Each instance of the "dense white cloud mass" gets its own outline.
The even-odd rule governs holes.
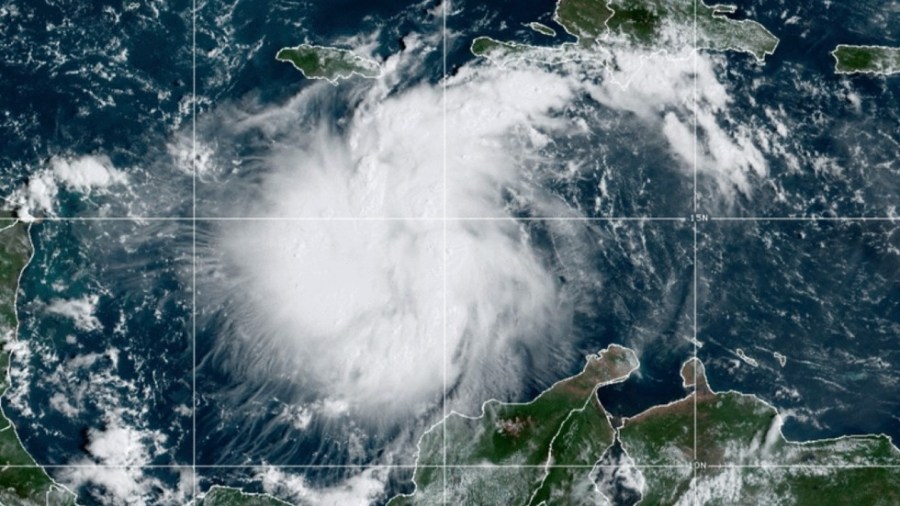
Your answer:
[[[325,128],[298,133],[298,145],[277,150],[269,161],[276,172],[266,181],[262,195],[268,202],[258,211],[270,216],[299,217],[387,217],[440,218],[444,216],[502,216],[496,193],[499,186],[513,184],[520,173],[513,163],[506,137],[514,127],[532,129],[547,125],[550,120],[547,113],[566,104],[573,92],[568,81],[561,76],[535,70],[506,71],[465,69],[448,86],[446,99],[447,121],[443,122],[443,97],[441,88],[423,85],[394,96],[387,96],[388,89],[374,89],[354,116],[344,135],[339,136]],[[291,121],[280,113],[265,112],[258,117],[244,120],[245,127],[254,127],[265,121]],[[444,161],[447,165],[447,189],[444,193]],[[444,160],[444,138],[446,133],[447,156]]]
[[[548,173],[560,164],[539,163],[555,137],[585,135],[591,127],[570,112],[588,96],[604,107],[632,112],[666,139],[688,174],[694,157],[693,106],[697,89],[697,167],[718,181],[726,196],[735,190],[750,193],[747,173],[765,174],[765,161],[746,131],[721,126],[730,99],[709,58],[621,49],[603,75],[587,78],[578,66],[516,61],[464,66],[441,87],[426,83],[398,90],[397,77],[419,62],[405,53],[385,61],[386,74],[372,84],[338,92],[325,84],[310,87],[284,105],[250,112],[229,105],[218,112],[224,131],[217,143],[258,134],[269,141],[253,160],[206,160],[202,177],[211,181],[230,181],[227,215],[267,218],[230,221],[211,233],[208,295],[235,322],[219,340],[219,356],[232,356],[252,376],[274,376],[297,384],[301,390],[353,412],[403,415],[433,406],[447,388],[474,402],[491,392],[515,392],[527,366],[544,367],[573,349],[564,329],[569,307],[555,269],[575,268],[576,260],[550,268],[511,209],[511,201],[537,216],[568,217],[581,215],[546,187],[562,175]],[[336,120],[330,115],[339,96],[354,104],[349,116]],[[548,225],[561,235],[576,237],[583,231],[568,224]],[[579,255],[577,246],[560,254]]]
[[[231,346],[230,339],[243,339],[259,358],[256,365],[268,370],[282,366],[331,400],[347,403],[349,409],[384,414],[386,408],[399,413],[436,402],[445,388],[458,386],[460,391],[483,390],[491,377],[502,384],[517,381],[515,347],[548,347],[546,334],[566,311],[560,309],[558,283],[528,242],[525,230],[505,210],[500,188],[524,188],[510,142],[531,143],[538,129],[566,129],[550,114],[572,96],[571,84],[561,76],[537,71],[464,72],[448,84],[446,98],[440,88],[424,85],[390,97],[384,89],[373,88],[341,135],[321,128],[314,132],[315,140],[276,150],[267,161],[270,172],[262,186],[260,204],[249,213],[292,219],[228,223],[215,242],[230,281],[246,292],[234,318],[244,328],[239,337],[224,337],[221,346]],[[533,193],[532,205],[543,214],[557,212],[549,196]],[[444,159],[443,108],[447,107],[447,155]],[[558,343],[556,347],[563,353],[571,343]]]

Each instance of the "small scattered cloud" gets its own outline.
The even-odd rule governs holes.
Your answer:
[[[384,470],[371,468],[349,478],[341,484],[336,486],[319,488],[309,484],[306,478],[299,474],[294,474],[271,466],[257,475],[257,479],[261,481],[264,490],[268,493],[279,498],[287,500],[299,506],[367,506],[383,495],[387,476]]]
[[[99,296],[95,295],[87,295],[78,299],[54,299],[45,307],[48,313],[68,318],[72,320],[77,329],[89,332],[91,331],[100,330],[102,326],[99,320],[95,315],[97,304],[99,300]]]

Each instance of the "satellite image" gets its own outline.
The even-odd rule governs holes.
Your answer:
[[[0,505],[368,506],[449,505],[501,506],[900,505],[900,0],[885,0],[562,0],[0,0],[0,28],[6,48],[0,60],[0,359]]]

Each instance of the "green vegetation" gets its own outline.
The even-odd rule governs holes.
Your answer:
[[[608,46],[624,43],[653,50],[660,49],[681,50],[694,47],[707,50],[744,52],[752,55],[759,61],[773,53],[779,40],[761,25],[750,20],[734,20],[725,16],[736,11],[733,6],[708,6],[700,0],[675,2],[668,0],[559,0],[554,15],[555,21],[578,40],[575,44],[567,43],[557,48],[566,51],[578,48],[589,50],[599,45]],[[473,44],[472,50],[475,55],[486,55],[487,44],[483,42],[479,45]],[[490,40],[493,48],[504,45],[509,48],[510,43]],[[521,50],[537,48],[519,44],[514,44]]]
[[[804,443],[786,441],[780,431],[780,419],[774,409],[755,397],[733,392],[715,393],[708,387],[702,364],[692,360],[685,364],[682,375],[685,385],[692,387],[695,373],[698,386],[691,395],[677,402],[652,408],[625,421],[619,432],[622,444],[644,476],[646,483],[644,492],[645,504],[675,504],[687,494],[698,494],[709,499],[705,504],[768,504],[788,497],[786,504],[882,504],[897,504],[900,497],[900,469],[871,467],[883,465],[895,466],[900,464],[900,453],[886,436],[858,436]],[[696,401],[696,460],[694,456],[694,417]],[[678,467],[646,467],[659,464],[673,465]]]
[[[419,443],[419,454],[415,473],[416,491],[413,495],[396,497],[389,503],[394,506],[410,504],[444,504],[445,484],[450,504],[577,504],[595,493],[589,477],[590,469],[614,442],[614,430],[596,396],[597,389],[604,385],[625,380],[637,366],[637,358],[631,350],[616,346],[611,346],[599,354],[588,357],[586,366],[580,374],[556,383],[528,404],[513,404],[490,401],[484,404],[482,416],[468,417],[454,413],[425,433]],[[445,482],[444,461],[449,466],[460,466],[447,469]],[[586,466],[582,468],[565,468],[556,466]]]
[[[510,53],[519,51],[521,46],[517,44],[498,41],[489,37],[479,37],[474,39],[471,46],[471,52],[477,56],[485,56],[491,53],[497,52]]]
[[[668,405],[655,407],[627,421],[619,432],[623,445],[639,465],[664,465],[674,463],[689,464],[693,462],[693,401],[688,399]]]
[[[835,70],[839,73],[851,74],[856,73],[866,73],[888,75],[900,72],[900,48],[895,48],[879,46],[838,45],[831,54],[836,60]]]
[[[281,501],[271,496],[263,494],[249,494],[233,488],[215,486],[208,491],[202,498],[197,500],[197,506],[287,506],[289,503]]]
[[[780,419],[774,409],[757,398],[735,392],[715,393],[709,388],[702,363],[690,359],[680,371],[684,386],[694,391],[684,399],[665,405],[657,406],[624,421],[618,432],[621,444],[645,479],[642,504],[674,505],[696,496],[708,505],[753,504],[782,504],[824,506],[843,504],[900,504],[900,467],[900,459],[900,453],[885,436],[858,436],[804,443],[786,441],[780,431]],[[582,373],[557,383],[528,404],[485,403],[481,417],[452,414],[421,437],[415,474],[416,490],[412,495],[395,497],[389,504],[393,506],[417,504],[466,504],[583,505],[604,503],[590,476],[590,470],[613,443],[616,432],[595,393],[603,385],[626,379],[638,364],[635,355],[626,348],[612,346],[599,355],[590,357]]]
[[[747,20],[732,20],[723,15],[735,10],[726,6],[708,6],[700,0],[675,2],[667,0],[560,0],[557,10],[558,22],[576,36],[586,35],[592,42],[608,30],[614,34],[621,34],[637,44],[665,47],[693,46],[694,20],[696,14],[696,45],[703,49],[747,52],[762,60],[775,49],[779,40],[760,24]]]
[[[590,497],[595,485],[589,478],[586,468],[594,465],[614,440],[614,430],[609,423],[604,410],[595,395],[591,395],[588,407],[574,412],[563,423],[552,444],[553,463],[571,466],[584,466],[583,468],[561,467],[552,467],[548,469],[542,484],[529,501],[530,506],[544,503],[559,504],[575,504],[577,498]],[[589,504],[598,504],[595,500]],[[597,448],[598,443],[604,448]]]
[[[0,414],[0,505],[24,505],[51,504],[55,505],[74,504],[74,496],[59,487],[31,457],[22,446],[11,423],[4,415]],[[8,366],[10,358],[5,345],[14,338],[18,324],[15,311],[15,298],[18,287],[19,276],[31,255],[31,248],[26,225],[11,218],[7,213],[0,217],[0,284],[0,334],[4,342],[4,351],[0,352],[0,364],[4,368],[0,384],[0,394],[4,393],[9,385]]]
[[[652,43],[661,27],[664,14],[655,10],[642,5],[632,5],[632,6],[617,8],[614,15],[607,22],[607,26],[614,32],[622,33],[631,37],[636,41],[646,44]]]
[[[811,472],[801,473],[790,469],[773,474],[781,480],[771,480],[778,483],[778,493],[793,496],[795,504],[817,506],[841,506],[849,504],[883,505],[884,506],[900,504],[900,472],[895,468],[841,468],[828,470],[823,476]]]
[[[377,62],[355,55],[351,51],[335,48],[304,44],[296,47],[280,49],[276,55],[276,60],[290,63],[302,73],[305,77],[313,79],[324,79],[335,85],[340,79],[347,79],[355,75],[367,78],[377,78],[382,70]]]
[[[694,485],[689,484],[693,475],[690,467],[683,470],[659,468],[642,470],[646,483],[642,505],[700,504],[714,506],[749,505],[822,506],[864,505],[869,506],[892,506],[898,504],[900,497],[896,483],[898,475],[896,470],[881,468],[840,468],[818,469],[798,467],[739,468],[731,467],[711,471],[698,469]]]
[[[836,60],[836,67],[838,71],[848,72],[855,71],[862,71],[870,68],[872,64],[876,59],[876,51],[862,47],[850,46],[838,46],[833,53]]]
[[[607,0],[559,0],[554,16],[555,21],[565,28],[567,32],[578,37],[579,43],[586,46],[592,43],[607,32],[607,22],[613,14],[613,10],[608,5]]]

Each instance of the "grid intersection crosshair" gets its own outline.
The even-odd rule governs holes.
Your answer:
[[[205,465],[197,463],[197,397],[196,384],[197,348],[196,344],[197,322],[196,270],[197,266],[197,224],[204,222],[237,221],[440,221],[444,223],[443,240],[443,371],[444,393],[442,401],[445,418],[447,413],[447,343],[446,339],[447,313],[447,245],[446,222],[451,221],[509,221],[513,220],[592,221],[632,221],[693,222],[693,358],[698,359],[698,267],[697,263],[699,222],[691,217],[622,216],[618,217],[541,217],[519,218],[477,217],[452,217],[447,215],[447,116],[446,89],[448,44],[447,33],[448,0],[443,1],[442,28],[443,174],[444,212],[441,218],[403,217],[282,217],[200,216],[197,212],[197,57],[197,1],[191,1],[192,42],[191,137],[191,173],[192,203],[190,216],[75,216],[65,217],[53,216],[40,219],[45,222],[162,221],[190,222],[191,226],[192,275],[191,284],[192,409],[191,462],[187,465],[70,465],[42,464],[5,466],[12,468],[70,468],[190,469],[191,473],[193,498],[197,499],[199,491],[198,469],[245,469],[278,468],[294,469],[339,468],[356,469],[360,466],[319,464],[299,465]],[[852,217],[830,216],[751,216],[747,217],[709,216],[707,221],[784,221],[891,222],[900,221],[898,216],[860,216]],[[697,4],[694,0],[693,41],[694,88],[693,95],[693,212],[695,217],[699,211],[698,188],[697,104],[699,100],[696,80],[698,54],[697,35]],[[440,467],[443,471],[445,503],[447,496],[447,470],[457,468],[522,468],[547,466],[501,465],[482,466],[476,465],[447,465],[446,427],[443,432],[442,465],[392,464],[368,466],[381,469],[415,469],[421,467]],[[739,469],[800,468],[856,469],[861,468],[895,468],[900,469],[900,465],[883,465],[737,464],[711,465],[707,468]],[[690,467],[696,480],[697,466],[689,464],[631,465],[555,465],[551,468],[682,468]],[[697,396],[694,395],[693,431],[694,439],[694,458],[697,459]],[[694,368],[695,384],[698,368]]]

